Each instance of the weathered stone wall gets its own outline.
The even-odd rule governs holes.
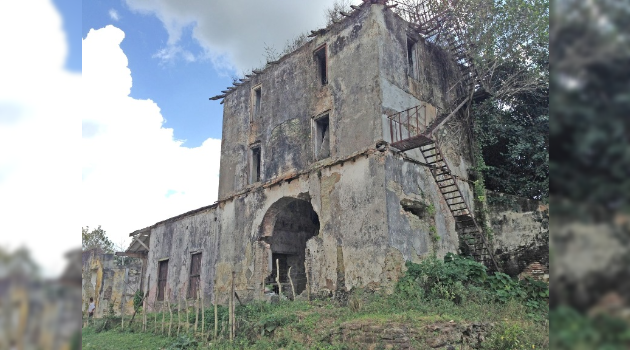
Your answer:
[[[339,294],[357,287],[391,291],[404,269],[405,260],[417,261],[430,254],[443,255],[457,250],[458,245],[453,218],[428,169],[417,163],[425,161],[417,150],[401,153],[377,146],[389,133],[386,115],[426,102],[431,113],[424,115],[430,119],[437,115],[436,107],[443,108],[452,102],[454,91],[448,89],[456,80],[453,66],[445,65],[445,54],[429,43],[418,40],[415,54],[418,59],[417,74],[408,77],[406,54],[406,24],[381,5],[370,5],[333,26],[325,33],[245,81],[225,97],[219,200],[217,204],[166,220],[151,227],[150,250],[147,261],[145,287],[150,291],[148,302],[153,308],[157,295],[159,261],[168,259],[169,296],[173,302],[185,295],[190,273],[191,254],[202,252],[201,283],[205,304],[215,300],[225,304],[234,271],[236,292],[243,302],[263,296],[264,280],[273,270],[271,254],[286,252],[293,254],[289,263],[299,291],[307,275],[312,293]],[[445,157],[455,175],[466,180],[470,159],[463,124],[456,120],[437,135]],[[329,115],[330,157],[318,160],[314,152],[315,118],[325,113]],[[327,45],[328,84],[321,85],[313,52],[323,45]],[[261,181],[250,185],[251,148],[254,144],[261,147]],[[473,203],[469,184],[461,179],[460,187],[471,208]],[[260,112],[253,112],[254,91],[261,88]]]
[[[263,280],[271,272],[270,253],[263,238],[275,234],[283,235],[284,226],[275,227],[278,217],[282,218],[283,207],[277,205],[288,200],[300,200],[310,204],[318,217],[320,228],[318,233],[306,242],[305,258],[310,280],[310,289],[314,292],[332,293],[360,286],[394,286],[387,270],[391,259],[386,217],[384,179],[384,154],[373,152],[342,163],[334,164],[301,176],[221,202],[217,206],[158,224],[151,229],[151,243],[146,272],[150,286],[149,305],[156,300],[158,265],[161,259],[169,259],[168,283],[173,290],[173,300],[185,292],[184,287],[190,276],[190,254],[202,251],[202,270],[201,277],[205,301],[208,305],[213,300],[215,279],[219,302],[225,302],[231,279],[231,272],[235,271],[235,286],[240,298],[245,301],[262,296]],[[396,261],[399,270],[403,263],[398,252]],[[303,272],[296,268],[295,274]],[[293,222],[298,225],[300,220]]]
[[[392,246],[402,252],[405,260],[417,261],[431,254],[442,256],[448,252],[456,252],[458,247],[458,237],[455,231],[455,222],[428,168],[405,160],[399,155],[392,154],[387,157],[387,197],[388,223]]]
[[[538,262],[544,266],[545,273],[549,274],[549,207],[537,201],[488,191],[489,216],[494,234],[494,247],[497,260],[505,272],[513,276],[517,276],[531,263]]]
[[[140,289],[142,275],[142,261],[138,259],[125,257],[117,257],[113,254],[104,254],[97,250],[89,250],[82,253],[82,311],[85,313],[89,304],[90,297],[94,298],[96,308],[95,313],[95,317],[99,318],[107,315],[109,306],[112,302],[115,315],[120,315],[123,307],[126,315],[133,313],[133,296],[136,290]],[[120,304],[124,301],[124,306]]]
[[[331,157],[341,158],[369,147],[382,134],[380,119],[378,114],[380,99],[378,56],[379,52],[378,41],[374,39],[381,30],[377,20],[383,7],[373,6],[331,27],[328,33],[318,36],[294,52],[281,58],[277,63],[266,68],[262,74],[255,75],[241,85],[224,99],[224,112],[219,195],[220,199],[248,186],[250,175],[250,145],[259,143],[262,151],[261,181],[265,182],[288,172],[299,172],[308,168],[315,160],[312,136],[315,130],[313,118],[327,112],[330,120],[330,149]],[[322,86],[313,52],[323,44],[327,44],[327,67],[328,83]],[[253,112],[252,88],[261,88],[260,113]]]

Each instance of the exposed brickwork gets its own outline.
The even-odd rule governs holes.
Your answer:
[[[549,281],[549,273],[547,268],[538,262],[533,262],[526,267],[519,275],[519,279],[525,279],[526,277],[530,277],[535,280],[547,282]]]

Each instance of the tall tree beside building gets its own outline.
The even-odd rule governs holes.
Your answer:
[[[84,251],[89,250],[95,248],[99,248],[106,253],[114,253],[114,244],[107,236],[105,230],[104,231],[99,224],[98,228],[92,229],[91,231],[89,227],[82,227],[82,250]]]

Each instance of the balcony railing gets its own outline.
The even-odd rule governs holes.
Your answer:
[[[433,142],[428,136],[424,135],[428,127],[435,119],[437,112],[436,108],[426,103],[419,105],[388,116],[390,128],[391,145],[403,151],[419,147],[426,144]]]

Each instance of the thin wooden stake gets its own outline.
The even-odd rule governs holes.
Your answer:
[[[201,303],[201,313],[202,317],[201,328],[201,333],[202,339],[204,338],[205,320],[205,309],[204,298],[202,292],[201,285],[200,283],[199,292]]]
[[[154,313],[154,334],[157,334],[157,315],[158,315],[157,311],[155,307],[155,299],[153,303],[152,309]]]
[[[230,329],[229,333],[228,331],[228,336],[230,339],[231,341],[231,326],[233,321],[232,320],[232,311],[231,313],[232,307],[232,302],[233,302],[232,298],[228,296],[228,326]]]
[[[194,333],[197,334],[198,328],[199,311],[200,307],[199,302],[199,295],[197,292],[197,297],[195,302],[196,306],[195,311],[196,312],[195,316]]]
[[[292,281],[291,274],[290,274],[292,266],[290,266],[288,270],[288,277],[290,282],[292,293],[292,297],[294,301],[296,296],[295,293],[294,285]]]
[[[161,332],[162,336],[164,333],[164,329],[165,317],[164,306],[164,302],[163,300],[161,309],[162,313],[162,317]]]
[[[307,299],[309,303],[311,299],[310,296],[310,284],[309,277],[310,263],[311,262],[307,261],[306,266],[306,280]]]
[[[186,315],[186,330],[188,334],[189,332],[189,325],[190,327],[189,320],[189,312],[188,303],[188,299],[185,298],[184,303],[185,301]]]
[[[143,299],[143,305],[142,303],[143,313],[143,317],[142,315],[143,320],[143,324],[142,328],[143,332],[146,332],[146,320],[147,322],[146,315],[146,308],[147,304],[148,304],[146,299],[148,295],[148,291],[147,291]]]
[[[179,337],[180,330],[181,324],[181,316],[180,318],[181,310],[181,289],[180,292],[177,298],[177,314],[178,320],[177,333],[177,337]]]
[[[218,316],[217,295],[216,280],[215,278],[214,285],[214,338],[215,342],[217,340],[218,326]]]
[[[121,330],[124,330],[124,303],[123,305],[124,299],[124,289],[123,291],[123,295],[121,299]]]
[[[278,295],[281,296],[282,294],[282,287],[280,283],[279,266],[279,259],[276,259],[276,265],[277,269],[276,280],[278,288]]]
[[[234,302],[234,296],[235,290],[234,285],[235,275],[235,271],[232,271],[231,290],[230,298],[231,302],[231,313],[232,317],[231,318],[232,322],[230,331],[230,340],[233,341],[235,333],[235,316],[234,311],[235,307]]]
[[[169,319],[168,336],[171,337],[172,324],[173,318],[172,309],[170,301],[171,292],[169,288],[169,290],[167,294],[167,304],[169,311]]]

